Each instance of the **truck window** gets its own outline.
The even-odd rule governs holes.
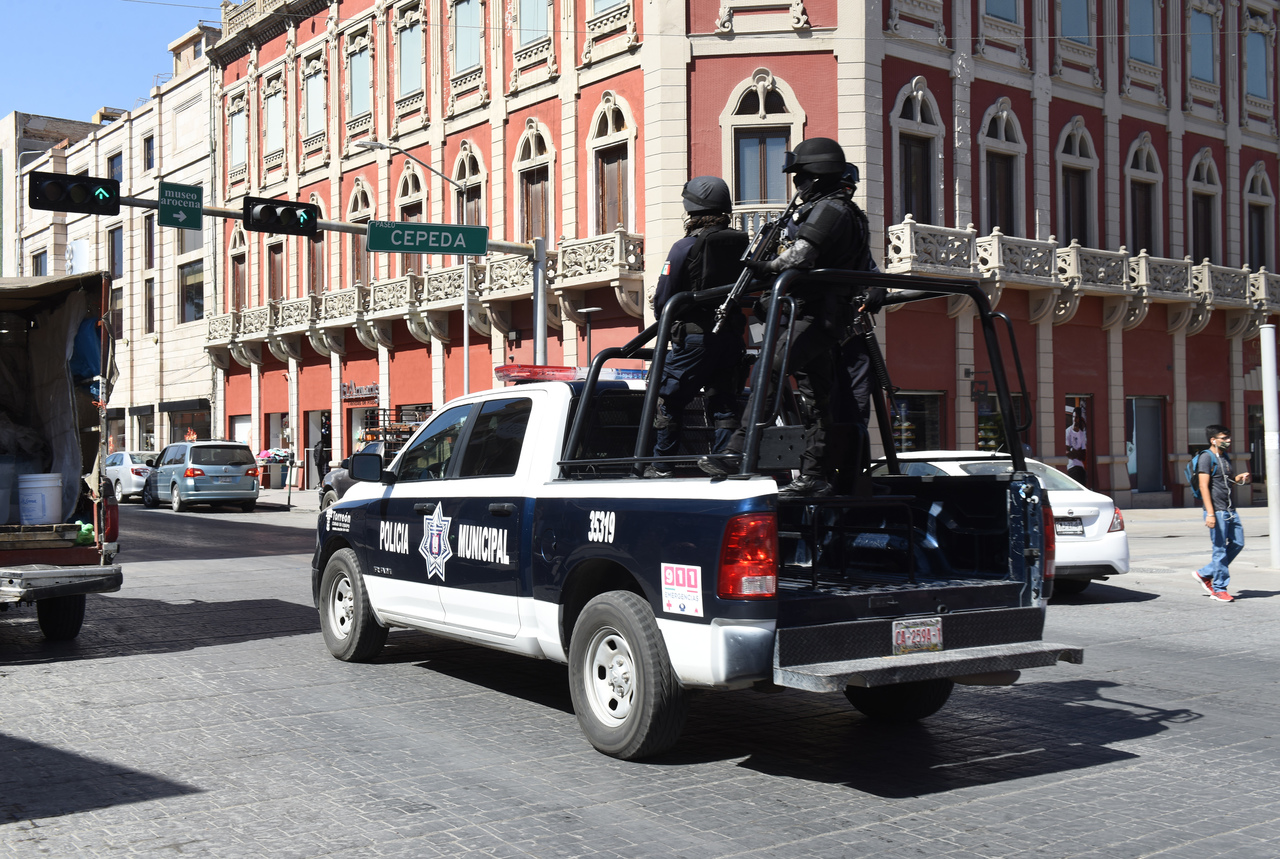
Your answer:
[[[398,468],[397,477],[398,481],[413,481],[439,479],[445,476],[457,441],[473,408],[469,403],[449,409],[439,415],[402,455]]]
[[[471,433],[458,476],[463,477],[494,476],[513,476],[516,472],[531,409],[531,400],[526,397],[486,402],[482,408]]]

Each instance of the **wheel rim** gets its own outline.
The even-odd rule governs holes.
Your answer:
[[[344,575],[335,580],[331,589],[329,603],[329,614],[330,624],[333,634],[340,639],[347,639],[354,621],[355,612],[353,588],[350,578]]]
[[[182,503],[177,486],[176,485],[171,488],[171,506],[174,511],[178,512]]]
[[[117,480],[114,485],[115,494],[117,501],[122,500],[123,498],[122,486],[121,482]]]
[[[627,720],[634,705],[636,686],[636,666],[629,644],[621,634],[612,628],[603,628],[595,632],[587,649],[589,658],[583,668],[585,675],[585,686],[592,711],[599,721],[611,726],[619,726]]]

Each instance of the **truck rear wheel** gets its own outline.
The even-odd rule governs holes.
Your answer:
[[[85,615],[86,597],[83,593],[44,599],[36,601],[38,624],[45,638],[56,641],[67,641],[76,638],[81,629]]]
[[[628,761],[652,756],[670,748],[678,740],[687,712],[687,697],[674,672],[650,604],[636,593],[613,591],[599,595],[586,604],[574,627],[569,653],[571,698],[582,730],[597,751]]]
[[[319,610],[323,636],[327,647],[333,656],[343,661],[364,661],[373,657],[385,645],[388,629],[379,625],[372,611],[359,569],[357,556],[352,549],[342,549],[334,553],[327,564],[321,581]]]
[[[947,702],[954,686],[953,680],[942,678],[872,688],[849,686],[845,688],[845,695],[855,708],[872,720],[898,724],[914,722],[928,717],[939,711]]]

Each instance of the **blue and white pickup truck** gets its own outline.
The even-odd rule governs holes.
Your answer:
[[[391,628],[404,627],[568,665],[572,699],[583,731],[597,750],[626,760],[651,756],[676,743],[686,715],[686,691],[773,685],[844,694],[871,718],[914,721],[943,707],[955,683],[1010,684],[1021,670],[1082,659],[1079,649],[1040,641],[1052,568],[1052,515],[1017,449],[1012,474],[975,477],[866,476],[848,496],[780,500],[777,489],[790,472],[762,467],[776,421],[756,421],[739,475],[712,480],[689,466],[705,449],[693,427],[675,479],[640,479],[651,443],[653,393],[640,380],[610,379],[605,363],[618,357],[657,357],[639,346],[670,331],[669,314],[626,347],[603,350],[585,379],[540,382],[490,390],[453,400],[422,427],[387,468],[377,454],[352,456],[353,488],[320,516],[312,585],[327,647],[339,660],[366,660],[378,654]],[[991,312],[979,288],[972,286],[989,331]],[[698,300],[717,300],[725,291],[712,289]],[[937,288],[971,294],[948,283]]]

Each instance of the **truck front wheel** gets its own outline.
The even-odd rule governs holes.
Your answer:
[[[570,688],[573,705],[583,732],[597,751],[628,761],[651,756],[671,748],[679,738],[687,712],[687,697],[674,672],[649,602],[635,593],[614,590],[600,595],[587,603],[574,626],[570,648]]]
[[[36,601],[38,624],[45,638],[56,641],[67,641],[76,638],[81,629],[85,615],[86,597],[83,593],[44,599]]]
[[[385,645],[388,629],[379,625],[372,611],[359,569],[357,556],[352,549],[342,549],[334,553],[327,564],[321,581],[319,610],[323,636],[327,647],[333,656],[343,661],[362,661],[372,658]]]
[[[947,702],[954,686],[953,680],[942,678],[872,688],[849,686],[845,688],[845,695],[855,708],[872,720],[898,724],[914,722],[928,717],[939,711]]]

